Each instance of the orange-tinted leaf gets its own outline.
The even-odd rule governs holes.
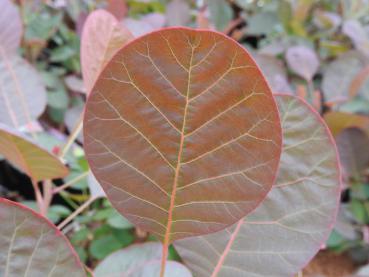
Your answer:
[[[113,15],[106,11],[102,10],[97,10],[89,15],[84,25],[81,43],[81,62],[83,77],[87,91],[89,93],[96,80],[98,75],[107,62],[111,59],[115,52],[119,49],[132,38],[132,34],[120,24]]]
[[[368,135],[369,133],[369,117],[364,115],[360,115],[342,112],[329,112],[324,115],[324,119],[329,127],[333,135],[335,136],[341,132],[343,130],[350,127],[357,127],[363,129]]]
[[[61,277],[65,276],[82,277],[86,276],[82,265],[77,255],[64,235],[50,222],[45,218],[35,213],[26,207],[0,197],[0,276],[8,277],[15,276],[44,276]]]
[[[234,277],[255,276],[294,276],[318,251],[332,230],[338,206],[341,180],[337,152],[332,138],[327,127],[319,115],[307,104],[293,96],[281,95],[276,97],[282,120],[283,139],[284,143],[279,173],[276,184],[263,202],[259,205],[257,209],[236,224],[229,228],[213,234],[189,238],[175,242],[175,246],[185,263],[196,277],[219,277],[230,276]]]
[[[210,31],[197,31],[185,28],[171,28],[155,32],[137,39],[122,48],[102,72],[87,102],[84,124],[85,149],[92,171],[114,205],[125,217],[144,230],[150,231],[166,242],[184,237],[212,232],[223,228],[233,223],[254,209],[265,196],[273,184],[280,157],[281,144],[280,121],[274,100],[263,76],[247,52],[234,41],[221,34]]]
[[[65,177],[68,173],[68,170],[62,162],[55,156],[31,142],[27,139],[4,125],[0,123],[0,155],[2,155],[20,170],[26,174],[35,181]]]

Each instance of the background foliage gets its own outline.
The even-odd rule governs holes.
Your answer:
[[[251,52],[266,76],[274,92],[292,93],[303,97],[323,115],[337,142],[344,171],[344,189],[338,222],[326,246],[331,252],[348,253],[355,262],[365,264],[369,258],[369,108],[369,3],[365,0],[284,0],[278,1],[229,0],[188,1],[184,0],[160,1],[139,0],[27,1],[15,1],[19,8],[23,26],[20,48],[10,62],[19,68],[18,74],[25,77],[27,84],[18,84],[26,96],[29,89],[38,90],[38,95],[29,96],[33,105],[30,114],[11,122],[23,131],[31,133],[39,144],[56,154],[61,154],[69,135],[78,124],[86,98],[86,91],[82,79],[80,60],[80,45],[82,28],[88,14],[98,8],[106,9],[136,37],[162,27],[180,25],[218,30],[235,39]],[[138,241],[155,240],[144,232],[135,228],[112,208],[109,202],[96,187],[94,177],[88,173],[88,167],[81,144],[83,138],[80,133],[77,140],[65,154],[64,158],[70,168],[70,175],[55,181],[56,185],[65,185],[59,196],[55,197],[46,215],[55,223],[62,222],[82,205],[86,209],[74,218],[63,230],[70,238],[82,261],[92,268],[109,254]],[[31,181],[21,175],[6,162],[1,161],[0,195],[23,203],[37,210],[33,195],[23,184]],[[4,63],[0,62],[0,81],[11,77],[4,75]],[[11,121],[11,116],[3,115],[0,110],[1,122]],[[170,254],[171,259],[179,259],[172,247]],[[8,23],[0,19],[0,28]],[[13,51],[11,45],[1,51]]]

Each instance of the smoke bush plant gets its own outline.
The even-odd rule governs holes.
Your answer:
[[[91,88],[85,110],[84,123],[84,147],[91,170],[115,208],[138,228],[154,235],[159,242],[137,244],[114,253],[106,258],[95,270],[95,276],[244,276],[293,276],[315,255],[329,235],[336,217],[340,188],[340,170],[335,145],[328,129],[318,114],[305,101],[290,95],[273,95],[262,73],[245,49],[232,40],[217,32],[182,28],[163,29],[135,39],[128,32],[117,30],[113,23],[108,24],[112,29],[102,48],[94,52],[85,50],[95,41],[87,31],[96,23],[91,19],[90,24],[86,24],[82,44],[83,76],[89,76],[86,87]],[[45,218],[18,204],[2,199],[0,203],[0,276],[84,276],[86,271],[65,237]],[[41,211],[44,215],[50,200],[50,184],[46,180],[66,175],[66,169],[60,160],[7,127],[0,126],[0,153],[32,178]],[[173,243],[188,269],[178,262],[168,261],[168,248]],[[8,49],[2,47],[1,52],[5,70],[9,70]],[[113,46],[112,41],[124,46],[116,52],[105,50]],[[108,15],[100,11],[95,20],[110,20]],[[43,196],[38,187],[38,181],[43,181]],[[91,196],[91,202],[99,196]]]

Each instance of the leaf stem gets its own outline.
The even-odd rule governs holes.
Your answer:
[[[46,216],[46,213],[44,207],[44,200],[43,198],[37,182],[36,181],[32,179],[31,181],[34,189],[35,196],[39,211],[41,215]]]
[[[88,176],[89,172],[90,171],[87,171],[74,178],[68,182],[66,183],[61,186],[57,187],[52,190],[52,193],[55,194],[60,193],[62,191],[78,182],[84,178]]]
[[[79,118],[77,124],[74,128],[67,141],[59,155],[60,158],[64,158],[70,148],[73,144],[75,140],[80,132],[82,128],[83,122],[83,113],[82,113]]]
[[[164,277],[165,276],[165,272],[166,262],[168,255],[168,250],[169,246],[165,243],[164,242],[163,246],[161,262],[160,277]]]
[[[45,214],[47,214],[48,209],[51,203],[53,197],[52,186],[51,180],[45,180],[43,183],[43,191],[44,197],[43,206]]]
[[[98,198],[96,197],[90,197],[88,200],[79,207],[70,215],[62,222],[56,227],[60,230],[64,227],[72,220],[84,210],[93,202]]]

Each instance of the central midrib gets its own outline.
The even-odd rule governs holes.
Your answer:
[[[164,246],[166,247],[169,245],[171,232],[173,211],[175,203],[176,193],[177,188],[182,156],[185,137],[184,131],[185,133],[186,120],[188,109],[190,89],[191,77],[191,73],[193,58],[194,50],[195,46],[191,45],[192,50],[190,60],[188,72],[188,80],[186,96],[186,101],[184,109],[183,121],[182,125],[180,143],[178,153],[177,165],[176,166],[173,184],[169,208],[168,213],[168,217],[167,226],[164,239]]]

